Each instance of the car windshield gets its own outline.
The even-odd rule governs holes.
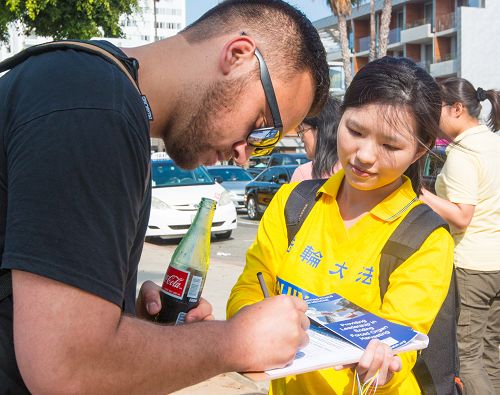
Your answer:
[[[175,163],[171,160],[152,160],[151,164],[152,168],[152,184],[153,188],[193,185],[207,185],[214,184],[214,182],[204,167],[199,167],[193,170],[184,170],[175,165]]]
[[[301,157],[303,156],[299,156],[295,158],[294,157],[294,161],[298,164],[300,165],[305,163],[309,162],[309,159],[305,156]]]
[[[221,177],[223,181],[249,181],[253,178],[244,170],[240,168],[209,168],[208,171],[212,177]]]

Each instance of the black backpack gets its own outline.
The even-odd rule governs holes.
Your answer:
[[[447,296],[429,332],[429,346],[419,353],[413,371],[421,390],[424,395],[462,395],[462,386],[458,375],[459,369],[458,348],[456,338],[456,328],[459,312],[459,299],[454,271]],[[391,273],[395,270],[417,250],[433,231],[440,227],[448,228],[446,222],[426,205],[422,204],[414,207],[407,215],[392,234],[382,249],[379,278],[380,286],[380,295],[382,301],[389,285]],[[321,195],[317,193],[326,180],[322,179],[304,180],[296,186],[290,195],[285,206],[285,215],[288,237],[289,246],[314,205]]]

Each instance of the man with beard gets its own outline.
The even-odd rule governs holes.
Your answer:
[[[135,78],[144,96],[139,95],[126,75],[113,63],[93,54],[75,49],[59,49],[32,56],[0,78],[0,226],[1,282],[12,290],[4,294],[0,303],[0,394],[137,393],[167,393],[226,371],[251,371],[283,366],[292,360],[298,348],[307,343],[305,303],[297,298],[278,296],[247,307],[229,321],[212,321],[210,305],[205,301],[187,315],[187,325],[176,327],[159,325],[150,321],[160,308],[158,287],[149,281],[143,285],[135,302],[137,270],[148,219],[151,195],[149,175],[150,137],[163,138],[169,155],[182,167],[189,168],[231,158],[242,164],[253,154],[267,154],[286,131],[296,128],[305,116],[319,112],[327,96],[329,80],[325,53],[316,30],[303,14],[281,0],[231,0],[221,3],[175,37],[136,48],[119,49],[106,42],[92,42],[116,55]]]

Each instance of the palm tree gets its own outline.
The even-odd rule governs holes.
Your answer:
[[[375,15],[375,0],[370,0],[370,40],[369,57],[369,61],[375,60],[376,56],[376,36]]]
[[[352,7],[351,0],[327,0],[327,5],[329,5],[333,13],[338,19],[338,24],[340,36],[341,50],[343,62],[343,66],[345,78],[345,85],[347,86],[351,83],[352,79],[351,64],[350,56],[351,54],[348,43],[347,22],[347,16],[351,15]]]
[[[389,25],[391,20],[392,6],[392,0],[384,0],[382,11],[381,20],[380,35],[378,51],[377,57],[380,58],[386,55],[387,51],[388,40],[389,30]]]

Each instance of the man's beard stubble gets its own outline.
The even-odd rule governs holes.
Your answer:
[[[226,82],[220,81],[214,83],[207,89],[199,103],[199,105],[188,120],[185,126],[173,132],[168,140],[164,141],[168,154],[179,167],[186,169],[192,169],[198,167],[203,159],[203,154],[209,152],[214,152],[216,148],[214,144],[218,142],[218,138],[221,134],[231,132],[227,130],[218,130],[216,123],[219,113],[226,115],[231,114],[235,109],[234,104],[237,98],[241,96],[242,91],[248,80],[248,77],[241,77],[235,80]],[[225,147],[222,149],[218,147],[218,151],[222,151],[226,158],[231,155],[231,147]]]

